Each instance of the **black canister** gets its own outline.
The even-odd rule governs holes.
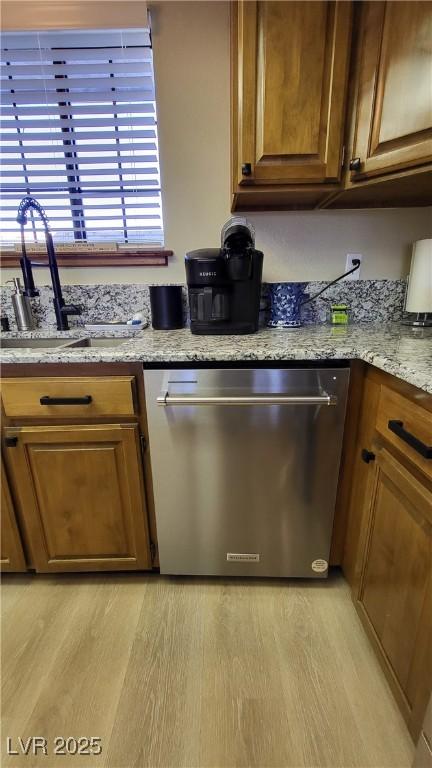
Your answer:
[[[183,309],[182,286],[178,285],[156,285],[150,287],[150,300],[152,323],[152,327],[157,330],[170,330],[184,327],[183,316]]]

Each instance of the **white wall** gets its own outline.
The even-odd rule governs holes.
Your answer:
[[[323,280],[332,279],[345,270],[346,253],[363,253],[361,279],[379,278],[396,279],[408,274],[412,241],[432,236],[432,221],[429,209],[424,208],[407,209],[348,211],[329,211],[256,214],[248,216],[256,227],[256,243],[265,253],[264,279],[268,281],[291,280]]]
[[[218,245],[221,227],[229,215],[230,195],[230,113],[229,2],[149,2],[152,18],[156,78],[166,246],[176,251],[168,268],[102,268],[62,269],[62,280],[66,283],[124,282],[133,283],[184,281],[183,253],[194,248]],[[364,256],[362,278],[397,278],[406,275],[411,241],[432,235],[430,208],[375,211],[333,211],[253,214],[249,216],[256,228],[256,245],[265,252],[264,278],[270,280],[332,279],[344,269],[346,252],[361,252]],[[36,275],[38,282],[49,282],[48,272],[41,270]],[[3,281],[16,274],[17,270],[4,270]]]

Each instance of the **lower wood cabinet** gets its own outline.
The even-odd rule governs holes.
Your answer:
[[[358,600],[366,627],[383,655],[393,677],[393,686],[413,737],[418,737],[429,695],[432,678],[431,652],[432,630],[432,598],[431,569],[432,537],[432,493],[421,483],[383,447],[372,445],[375,456],[375,471],[371,488],[369,528]]]
[[[371,367],[366,370],[351,482],[351,495],[342,569],[351,586],[354,603],[414,740],[418,739],[432,685],[432,496],[431,459],[425,458],[432,436],[432,397]],[[390,427],[394,423],[402,423],[405,429],[401,436],[395,435]]]
[[[94,425],[9,427],[4,430],[7,464],[32,566],[39,572],[150,569],[151,561],[143,480],[138,426],[129,424],[92,424]]]
[[[18,572],[27,570],[23,549],[13,507],[8,481],[2,459],[1,464],[1,554],[0,561],[1,571],[5,571]]]

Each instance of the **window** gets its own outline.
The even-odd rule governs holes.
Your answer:
[[[2,244],[12,244],[20,240],[16,212],[19,201],[26,193],[34,196],[46,210],[55,241],[65,243],[123,243],[159,247],[163,245],[163,231],[157,129],[152,53],[149,30],[120,30],[6,33],[2,37],[1,81],[2,85],[1,148]],[[36,215],[27,227],[26,238],[38,242],[43,240],[43,230]]]

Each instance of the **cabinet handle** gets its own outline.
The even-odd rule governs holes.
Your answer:
[[[42,396],[40,399],[40,405],[89,405],[92,401],[92,395],[85,395],[81,397],[58,397]]]
[[[403,421],[393,420],[389,420],[388,424],[388,428],[410,446],[423,457],[427,459],[432,459],[432,446],[428,446],[409,432],[403,428]]]
[[[18,441],[18,437],[16,436],[9,436],[5,437],[5,446],[8,447],[16,447]]]
[[[354,158],[352,158],[349,164],[349,168],[351,171],[358,172],[361,170],[361,159],[358,157]]]
[[[361,457],[364,462],[368,464],[368,463],[375,460],[375,454],[372,452],[366,449],[362,449],[361,453]]]
[[[252,174],[252,168],[251,163],[243,163],[241,167],[243,177],[244,176],[251,176]]]

